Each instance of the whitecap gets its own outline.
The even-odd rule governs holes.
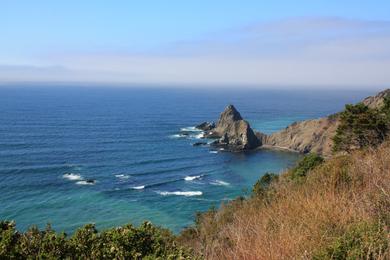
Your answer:
[[[81,175],[72,173],[67,173],[63,175],[63,178],[73,181],[81,180],[82,179]]]
[[[156,192],[159,194],[163,196],[171,195],[182,196],[187,196],[185,197],[192,196],[201,196],[203,193],[200,191],[175,191],[173,192],[164,191],[160,192]]]
[[[137,190],[141,190],[145,188],[145,186],[143,185],[139,186],[135,186],[130,188]]]
[[[180,131],[185,132],[201,132],[202,130],[195,128],[197,127],[192,126],[190,127],[185,127],[180,129]]]
[[[199,175],[197,176],[187,176],[183,179],[186,181],[194,181],[192,180],[198,179],[202,177],[203,176]]]
[[[216,154],[219,152],[217,151],[209,151],[209,153]]]
[[[80,180],[82,181],[77,181],[76,184],[79,185],[94,185],[96,182],[93,180]]]
[[[214,180],[216,181],[211,181],[210,183],[211,185],[222,186],[229,186],[230,184],[230,183],[220,180]]]
[[[120,179],[126,179],[130,178],[130,176],[123,174],[118,174],[114,176]]]

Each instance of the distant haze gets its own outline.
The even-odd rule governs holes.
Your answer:
[[[85,20],[82,19],[83,9],[73,17],[62,14],[65,21],[60,27],[56,16],[45,14],[39,24],[33,18],[39,14],[39,5],[48,6],[37,0],[36,14],[27,13],[25,18],[18,15],[22,7],[7,0],[8,4],[0,14],[0,21],[7,28],[0,28],[0,33],[5,40],[0,41],[0,82],[84,82],[134,84],[139,84],[206,85],[300,86],[354,87],[363,86],[380,88],[390,86],[390,22],[384,14],[375,16],[374,11],[367,7],[367,12],[373,11],[373,15],[369,17],[361,15],[355,11],[349,15],[342,16],[336,10],[337,5],[331,3],[328,10],[322,13],[316,9],[299,12],[295,9],[283,11],[283,15],[268,16],[259,9],[258,14],[249,10],[251,2],[246,10],[237,10],[241,16],[229,18],[215,12],[215,19],[226,20],[226,26],[205,19],[198,27],[185,19],[196,19],[189,9],[184,11],[178,7],[167,11],[177,16],[176,12],[188,12],[181,15],[182,21],[178,20],[176,33],[174,21],[170,24],[161,17],[152,20],[145,14],[145,18],[140,14],[136,17],[126,16],[123,10],[118,15],[124,20],[119,21],[115,13],[106,13],[106,24],[97,19],[108,2],[95,5],[90,2],[91,9],[85,9]],[[378,1],[375,8],[390,10],[390,5],[383,1]],[[69,1],[77,9],[77,2]],[[250,19],[244,19],[247,10]],[[188,32],[183,26],[188,23]],[[159,22],[166,25],[159,28]],[[234,8],[230,2],[227,7]],[[50,12],[48,8],[41,12]],[[355,2],[345,1],[351,5]],[[203,2],[204,8],[209,4]],[[61,37],[61,29],[65,36]],[[83,8],[89,7],[85,3]],[[50,23],[59,25],[54,27]],[[201,12],[197,9],[193,12]]]

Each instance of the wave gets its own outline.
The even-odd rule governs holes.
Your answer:
[[[71,173],[67,173],[63,175],[63,178],[73,181],[82,180],[82,176],[78,174]]]
[[[205,135],[203,132],[199,134],[192,136],[196,139],[202,139],[206,136]]]
[[[130,188],[137,190],[141,190],[145,188],[145,186],[143,185],[139,186],[135,186]]]
[[[220,180],[214,180],[216,181],[211,181],[210,183],[211,185],[222,186],[230,186],[230,183]]]
[[[196,179],[200,179],[202,176],[203,175],[199,175],[197,176],[187,176],[183,179],[186,181],[192,181]]]
[[[194,126],[190,126],[192,127],[185,127],[180,129],[180,131],[185,132],[200,132],[203,130],[198,129]]]
[[[209,151],[209,153],[216,154],[219,152],[217,151]]]
[[[96,181],[94,180],[80,180],[82,181],[77,181],[76,184],[79,185],[95,185]]]
[[[168,136],[171,138],[184,138],[188,137],[188,135],[180,134],[175,134],[173,135]]]
[[[175,191],[173,192],[163,191],[156,192],[163,196],[173,195],[180,196],[187,196],[185,197],[194,196],[201,196],[203,193],[200,191]]]
[[[123,179],[121,180],[125,179],[129,179],[131,177],[128,175],[122,174],[118,174],[114,176],[118,178],[119,179]]]

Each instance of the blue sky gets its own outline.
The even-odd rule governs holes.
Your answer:
[[[180,84],[209,84],[222,85],[226,84],[271,85],[327,85],[331,86],[346,85],[368,85],[383,86],[390,83],[387,70],[390,60],[390,1],[332,0],[226,1],[178,1],[87,1],[39,1],[14,1],[0,0],[0,81],[55,81]]]

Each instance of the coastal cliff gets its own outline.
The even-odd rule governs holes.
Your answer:
[[[326,157],[332,155],[333,145],[333,137],[335,136],[340,120],[339,114],[334,114],[329,116],[317,119],[301,121],[302,122],[295,122],[284,129],[271,135],[259,134],[258,135],[264,147],[268,147],[281,148],[296,151],[302,153],[315,153]],[[384,97],[390,96],[390,89],[387,89],[373,96],[368,97],[363,100],[362,103],[367,106],[374,109],[382,106]]]
[[[304,153],[315,153],[327,157],[331,156],[333,149],[333,140],[340,122],[340,114],[338,113],[326,117],[298,122],[293,123],[282,130],[269,135],[260,132],[256,132],[250,127],[249,123],[242,118],[240,114],[233,105],[229,105],[221,114],[217,124],[204,122],[197,127],[206,132],[205,137],[218,138],[212,145],[226,147],[230,150],[239,151],[250,150],[258,148],[265,148],[284,149]],[[376,95],[365,98],[362,103],[370,108],[379,108],[383,103],[383,98],[390,95],[390,89],[380,92]]]

